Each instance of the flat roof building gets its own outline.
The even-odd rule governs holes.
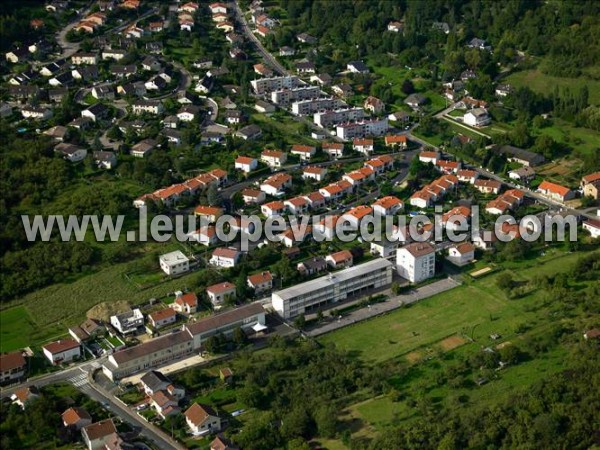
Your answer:
[[[314,312],[326,305],[339,302],[365,291],[386,286],[391,284],[393,264],[386,259],[378,259],[359,265],[303,283],[272,293],[272,306],[279,315],[286,319],[303,314]]]

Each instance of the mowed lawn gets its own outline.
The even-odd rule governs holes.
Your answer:
[[[534,302],[538,294],[534,293],[518,300],[510,300],[496,287],[496,279],[502,270],[494,274],[466,284],[382,316],[329,333],[319,339],[324,343],[334,343],[338,348],[357,353],[361,359],[371,362],[378,362],[405,355],[410,352],[417,351],[424,354],[431,350],[437,350],[439,341],[451,335],[466,335],[476,339],[486,338],[491,334],[500,334],[507,337],[514,336],[516,327],[526,322],[532,323],[536,321],[536,313],[529,310],[528,306]],[[507,264],[515,280],[526,281],[538,274],[550,274],[571,266],[583,253],[564,254],[561,250],[552,249],[543,256],[527,261]]]
[[[552,92],[555,86],[564,87],[568,87],[574,90],[578,89],[584,85],[588,85],[589,95],[589,102],[596,105],[600,105],[600,81],[588,79],[583,77],[575,78],[556,77],[547,75],[538,70],[533,69],[514,73],[506,78],[506,82],[511,84],[517,87],[526,86],[537,92],[542,93],[546,95]]]
[[[322,343],[334,343],[338,348],[358,352],[362,360],[379,362],[405,354],[420,347],[432,345],[453,334],[469,332],[473,326],[490,322],[490,316],[518,316],[522,309],[508,300],[502,295],[490,294],[472,285],[464,285],[409,306],[401,308],[384,316],[356,324],[328,334],[321,338]]]
[[[27,311],[24,307],[16,307],[0,312],[0,351],[5,352],[21,348],[27,346],[29,337],[34,329],[34,325]]]

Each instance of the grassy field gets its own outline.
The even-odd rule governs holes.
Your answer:
[[[555,274],[571,267],[582,253],[567,253],[555,247],[524,261],[502,263],[502,269],[475,281],[466,280],[464,285],[406,308],[402,308],[387,315],[330,333],[319,339],[325,343],[335,343],[338,347],[356,354],[368,364],[387,362],[408,363],[411,368],[407,374],[390,377],[389,381],[397,391],[414,394],[415,390],[420,394],[416,397],[450,408],[468,407],[474,405],[490,405],[508,398],[518,389],[528,386],[543,376],[562,370],[569,351],[565,346],[557,346],[547,352],[494,373],[492,381],[478,387],[472,382],[462,387],[452,387],[447,383],[438,384],[434,381],[442,369],[473,354],[477,349],[496,346],[500,343],[518,343],[532,335],[542,335],[553,325],[546,315],[547,306],[540,310],[540,294],[536,291],[517,300],[510,300],[496,287],[496,279],[501,272],[509,271],[516,281],[528,281],[539,275]],[[396,400],[389,394],[357,402],[342,411],[339,418],[344,429],[349,430],[355,439],[369,439],[392,425],[409,422],[419,416],[419,410],[402,399]],[[525,335],[515,331],[521,325],[526,325],[530,328]],[[495,332],[502,338],[496,341],[489,337]],[[460,337],[473,338],[474,343],[464,339],[461,346]],[[338,448],[340,441],[335,441],[330,448]],[[452,350],[451,342],[459,345]]]
[[[25,296],[19,301],[17,306],[2,310],[0,315],[2,327],[2,351],[15,349],[30,345],[38,345],[66,333],[69,326],[77,324],[84,319],[87,311],[92,307],[102,302],[126,301],[130,304],[137,304],[145,302],[151,298],[161,298],[175,291],[188,287],[193,273],[179,278],[167,281],[145,289],[139,289],[125,278],[125,274],[131,272],[135,263],[124,263],[115,265],[87,275],[72,282],[58,284],[36,291]]]
[[[479,324],[478,332],[483,329],[498,328],[497,323],[491,324],[490,317],[502,316],[510,319],[501,327],[503,332],[510,332],[518,321],[520,308],[505,299],[503,294],[488,292],[473,285],[465,285],[408,307],[399,309],[385,316],[358,324],[324,336],[321,341],[335,343],[337,347],[359,353],[361,358],[368,361],[377,362],[403,355],[422,347],[434,344],[450,335],[467,331],[466,326],[470,328]]]
[[[587,85],[589,90],[589,100],[591,104],[600,105],[600,81],[588,79],[582,77],[576,78],[569,78],[557,77],[546,75],[538,70],[527,70],[514,73],[507,77],[505,81],[517,87],[526,86],[537,92],[545,94],[551,93],[556,86],[563,87],[569,87],[573,89],[577,89],[583,85]]]
[[[496,333],[506,336],[514,335],[515,327],[527,320],[534,321],[536,313],[529,312],[527,299],[519,301],[510,300],[495,286],[496,279],[500,271],[473,282],[468,282],[459,287],[380,317],[341,329],[323,336],[320,340],[325,343],[334,343],[337,347],[354,352],[365,361],[378,362],[405,355],[418,349],[427,349],[450,335],[459,334],[466,334],[476,339]],[[511,271],[515,279],[523,281],[532,279],[535,275],[554,273],[573,263],[581,254],[565,254],[557,250],[552,250],[543,255],[527,261],[508,263],[504,266]],[[528,300],[535,300],[534,294]]]

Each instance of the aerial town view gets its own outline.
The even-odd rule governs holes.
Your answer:
[[[0,4],[0,244],[0,449],[200,450],[600,449],[600,0],[108,0],[3,0]]]

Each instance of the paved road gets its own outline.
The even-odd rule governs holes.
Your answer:
[[[382,315],[406,305],[411,304],[457,287],[461,284],[452,278],[443,279],[412,290],[409,294],[390,297],[386,302],[377,303],[365,308],[361,308],[343,315],[341,318],[328,320],[316,328],[310,330],[304,333],[312,338],[377,316]],[[346,304],[339,307],[347,306]]]
[[[232,4],[234,13],[241,26],[244,33],[261,54],[265,62],[281,75],[289,75],[288,71],[279,63],[273,55],[266,50],[260,41],[252,31],[237,1],[233,1]]]
[[[186,448],[171,438],[164,432],[155,426],[147,422],[131,409],[115,399],[113,395],[107,391],[99,384],[91,381],[88,373],[81,371],[80,373],[67,380],[71,383],[79,390],[93,399],[103,404],[103,406],[129,424],[136,430],[140,430],[140,434],[153,442],[159,449],[178,450],[182,450]]]
[[[105,361],[105,357],[92,361],[88,361],[78,364],[73,365],[66,369],[56,372],[51,373],[28,379],[26,382],[4,388],[1,389],[0,393],[1,397],[10,397],[17,390],[23,387],[33,385],[40,387],[52,384],[66,381],[70,378],[79,374],[83,371],[87,372],[101,365]]]

